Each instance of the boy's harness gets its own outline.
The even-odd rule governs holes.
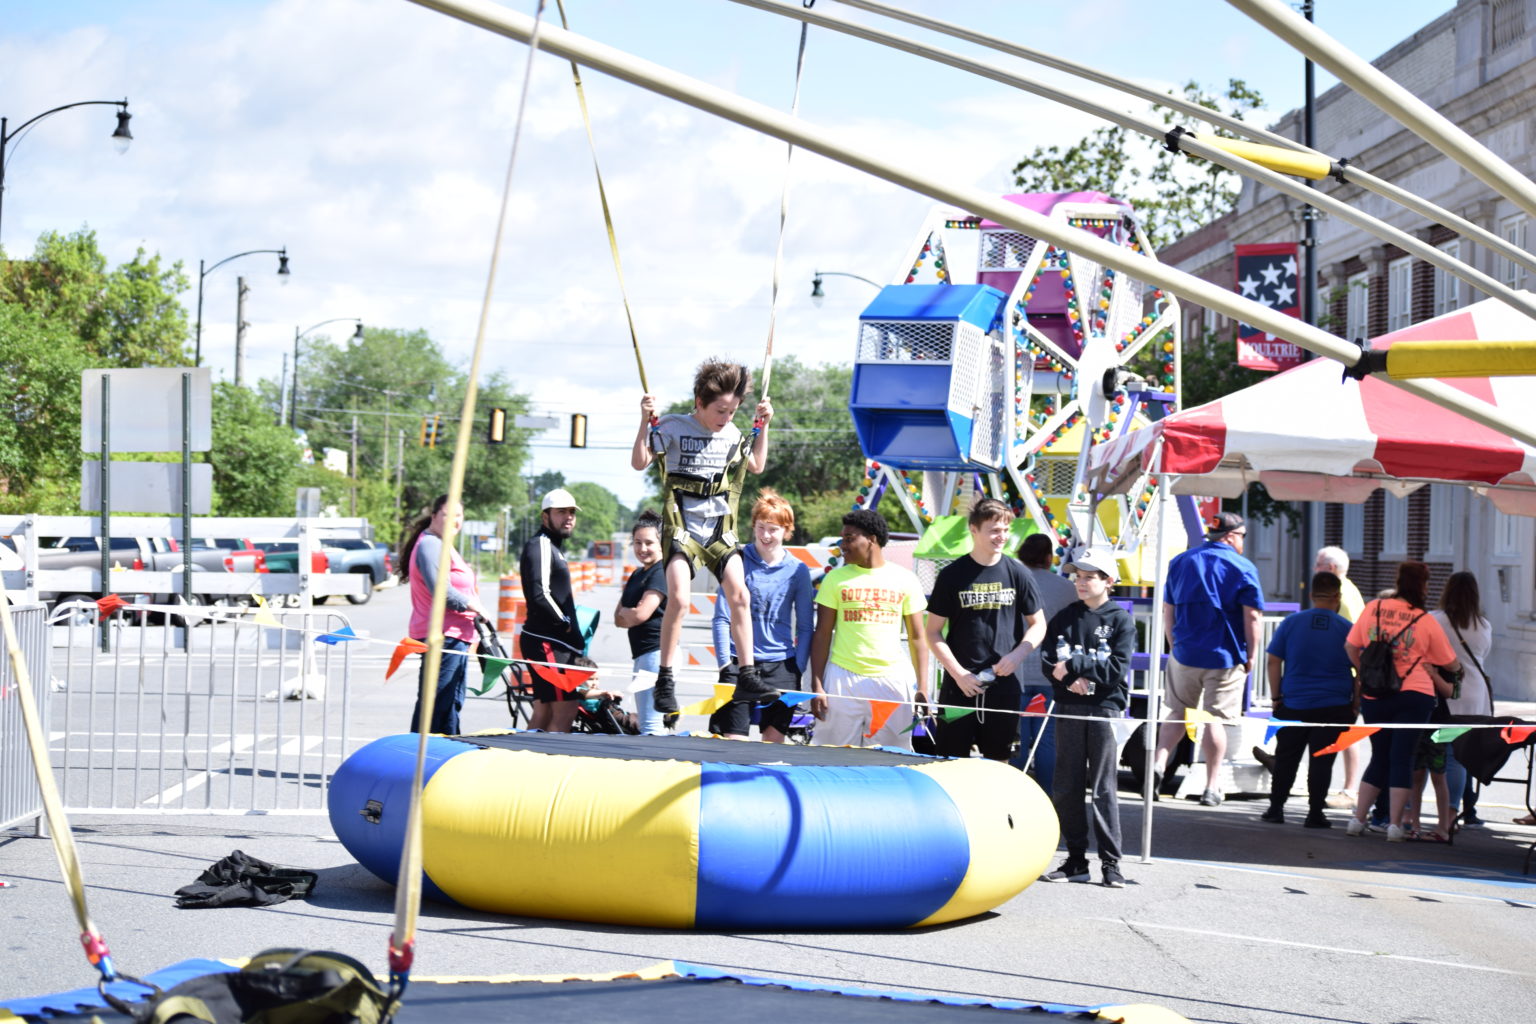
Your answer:
[[[664,548],[669,558],[672,551],[683,552],[695,569],[701,562],[712,569],[739,548],[735,526],[748,463],[748,456],[757,431],[742,435],[722,470],[707,477],[669,470],[662,475],[662,512],[664,528]],[[717,521],[714,531],[708,543],[700,543],[687,529],[682,501],[684,496],[702,498],[714,497],[727,494],[727,510]]]

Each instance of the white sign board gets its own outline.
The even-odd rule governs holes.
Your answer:
[[[182,466],[178,463],[142,463],[114,461],[110,463],[110,513],[142,513],[162,515],[179,515],[182,510]],[[206,463],[195,463],[191,465],[192,499],[192,515],[210,515],[214,467]],[[100,509],[100,462],[86,459],[81,468],[81,508],[86,512]]]
[[[110,380],[108,440],[111,452],[170,452],[182,450],[183,374],[191,374],[191,450],[202,452],[211,449],[211,372],[210,368],[147,368],[82,371],[81,452],[98,453],[101,447],[102,376]]]
[[[480,537],[496,535],[497,531],[496,524],[491,521],[483,521],[465,520],[460,529],[461,534]]]

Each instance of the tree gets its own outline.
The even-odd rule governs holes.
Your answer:
[[[274,423],[270,412],[253,392],[227,381],[214,386],[212,448],[206,459],[214,466],[214,513],[223,516],[290,516],[294,514],[299,455],[291,432]]]
[[[1057,146],[1039,147],[1013,167],[1014,184],[1034,193],[1094,189],[1131,201],[1153,246],[1162,246],[1235,208],[1241,177],[1217,164],[1197,162],[1168,150],[1159,142],[1117,126],[1100,127],[1064,151]],[[1231,79],[1220,97],[1209,94],[1195,81],[1185,83],[1183,99],[1240,120],[1264,105],[1261,95],[1240,79]],[[1171,129],[1176,125],[1228,137],[1232,133],[1200,123],[1189,116],[1158,106],[1164,124]]]
[[[15,302],[0,302],[0,374],[12,382],[8,412],[0,417],[0,507],[8,513],[78,514],[79,491],[81,374],[91,363],[77,337],[60,324]]]
[[[617,496],[599,484],[588,482],[577,482],[569,485],[569,490],[581,509],[567,550],[574,557],[581,557],[592,541],[608,540],[613,533],[622,529],[627,525],[621,521],[625,511]]]

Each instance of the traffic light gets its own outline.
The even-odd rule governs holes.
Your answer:
[[[489,412],[487,438],[487,444],[503,444],[506,439],[506,410],[502,408],[491,408]]]
[[[436,448],[439,439],[440,423],[441,415],[436,413],[423,416],[420,442],[423,447]]]
[[[586,414],[575,413],[571,418],[570,447],[577,448],[585,448],[587,436],[587,418]]]

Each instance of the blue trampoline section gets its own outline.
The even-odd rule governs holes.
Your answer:
[[[398,879],[418,738],[416,734],[404,734],[378,739],[347,758],[332,777],[328,802],[330,821],[337,837],[365,868],[391,885]],[[426,787],[436,770],[453,757],[478,750],[478,746],[434,735],[428,739],[422,787]],[[428,878],[423,879],[423,894],[442,902],[456,903]],[[358,810],[375,800],[382,810],[378,824],[371,823]]]
[[[945,906],[965,876],[971,859],[965,821],[941,786],[922,773],[893,767],[882,771],[856,767],[787,767],[707,763],[702,766],[696,928],[909,927]]]

